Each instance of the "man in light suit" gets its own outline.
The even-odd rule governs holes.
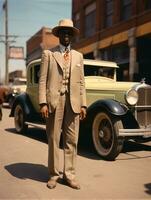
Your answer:
[[[59,25],[52,29],[52,33],[59,38],[60,45],[55,48],[51,51],[49,50],[45,50],[42,55],[41,68],[40,72],[39,87],[39,97],[40,111],[42,116],[46,118],[46,129],[48,141],[48,168],[50,177],[48,182],[47,187],[51,189],[56,187],[57,182],[59,178],[59,146],[61,131],[63,136],[64,161],[63,178],[64,182],[71,187],[75,189],[80,189],[80,186],[75,178],[76,178],[75,167],[77,151],[77,146],[79,130],[79,119],[83,120],[86,116],[86,96],[84,78],[83,62],[83,58],[82,54],[72,49],[71,48],[71,39],[80,32],[79,30],[73,26],[72,20],[68,19],[64,19],[59,21]]]

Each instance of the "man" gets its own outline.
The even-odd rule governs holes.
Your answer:
[[[47,50],[44,51],[42,57],[40,74],[39,85],[39,97],[40,111],[42,116],[46,118],[46,129],[48,141],[48,166],[49,174],[50,178],[47,184],[48,188],[52,189],[56,187],[57,181],[59,178],[59,146],[61,131],[63,136],[64,161],[63,178],[66,184],[75,189],[80,189],[80,185],[78,183],[75,178],[75,166],[77,151],[77,147],[79,127],[79,117],[82,121],[86,116],[86,98],[84,78],[83,63],[83,58],[82,54],[76,51],[71,49],[71,39],[79,33],[79,30],[74,27],[73,22],[69,19],[64,19],[59,22],[59,25],[52,29],[52,33],[59,38],[60,45],[51,51]]]
[[[2,100],[0,98],[0,120],[2,120]]]

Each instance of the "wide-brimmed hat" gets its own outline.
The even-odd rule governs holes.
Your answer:
[[[59,35],[58,36],[59,30],[67,28],[65,29],[68,29],[72,30],[73,36],[77,35],[78,33],[79,35],[79,29],[75,28],[73,25],[73,21],[70,19],[62,19],[61,21],[60,19],[58,26],[57,26],[52,29],[52,33],[56,36],[58,37]]]

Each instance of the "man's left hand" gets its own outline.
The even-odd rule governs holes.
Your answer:
[[[80,120],[82,120],[86,118],[86,108],[85,107],[81,107],[80,116]]]

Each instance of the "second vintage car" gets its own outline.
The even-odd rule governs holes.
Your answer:
[[[122,149],[124,141],[128,139],[138,139],[151,136],[151,86],[144,83],[128,82],[118,82],[116,79],[116,71],[118,67],[116,63],[96,60],[88,60],[84,59],[84,67],[86,90],[88,108],[87,109],[87,116],[80,126],[82,130],[81,133],[87,140],[89,131],[91,135],[90,140],[92,141],[96,151],[102,158],[109,160],[114,160],[118,156]],[[26,92],[16,97],[11,110],[10,116],[14,118],[15,127],[17,132],[24,133],[27,129],[29,125],[39,126],[44,125],[45,127],[45,122],[40,115],[38,101],[38,85],[40,64],[41,60],[40,59],[31,62],[27,67],[27,87]]]
[[[13,82],[9,85],[9,90],[7,91],[7,95],[5,97],[5,103],[6,101],[9,105],[9,107],[12,107],[13,102],[16,96],[26,91],[26,78],[20,77],[16,77]]]

